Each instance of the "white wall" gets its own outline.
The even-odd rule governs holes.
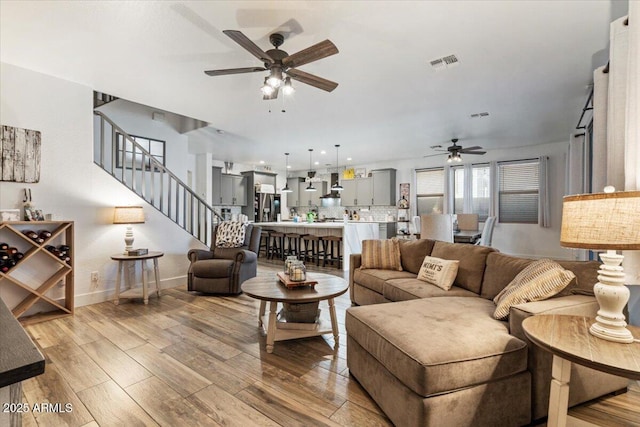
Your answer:
[[[564,142],[550,144],[534,145],[509,149],[488,150],[486,155],[480,156],[463,155],[463,163],[478,163],[535,158],[545,155],[549,157],[550,182],[551,228],[543,228],[534,224],[503,224],[497,223],[494,232],[492,246],[505,253],[514,255],[534,258],[549,257],[557,259],[575,259],[574,251],[560,247],[560,233],[562,202],[565,185],[565,166],[568,143]],[[396,184],[411,182],[412,215],[415,215],[415,169],[434,167],[440,167],[445,165],[446,156],[440,157],[424,158],[420,157],[402,161],[390,161],[364,165],[348,165],[348,167],[365,167],[367,171],[372,169],[391,168],[397,169]]]
[[[108,257],[123,250],[124,226],[111,224],[114,205],[141,205],[145,207],[146,223],[134,226],[135,246],[166,252],[159,262],[163,288],[186,283],[187,260],[185,255],[191,247],[205,247],[115,180],[93,163],[93,139],[92,88],[3,63],[0,66],[0,122],[5,125],[38,130],[42,132],[41,177],[39,183],[27,185],[22,183],[0,182],[0,208],[19,208],[22,204],[22,188],[31,188],[34,206],[46,213],[54,213],[59,219],[75,221],[75,293],[77,306],[107,300],[114,294],[116,263]],[[1,286],[0,295],[11,307],[16,296],[10,286]],[[100,281],[96,288],[91,288],[90,275],[91,271],[99,271]],[[189,162],[185,147],[183,175]]]

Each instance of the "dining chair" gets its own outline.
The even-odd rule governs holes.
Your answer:
[[[458,228],[460,230],[473,231],[477,231],[479,227],[479,221],[478,214],[457,214],[457,218]]]
[[[481,237],[476,243],[476,245],[487,246],[491,246],[492,240],[492,236],[496,219],[496,216],[490,216],[485,221]]]
[[[427,215],[420,215],[420,221],[421,225],[420,232],[420,239],[430,239],[443,241],[452,243],[454,241],[453,234],[453,220],[452,215],[446,214],[431,214]]]

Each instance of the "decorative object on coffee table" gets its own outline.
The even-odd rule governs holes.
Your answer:
[[[624,256],[616,254],[616,250],[640,250],[640,191],[616,192],[610,187],[610,192],[569,196],[564,196],[560,244],[565,247],[599,250],[607,250],[599,256],[603,262],[599,271],[598,280],[594,287],[594,292],[599,305],[596,321],[590,328],[591,334],[606,340],[630,344],[634,340],[631,333],[627,328],[623,310],[629,299],[630,292],[625,285],[625,278],[622,263]]]
[[[129,251],[133,250],[133,244],[134,240],[132,224],[143,223],[145,222],[144,213],[142,206],[116,206],[114,212],[114,217],[113,224],[126,224],[125,241],[125,246],[124,255],[128,254]]]

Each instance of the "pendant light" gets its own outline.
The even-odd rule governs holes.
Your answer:
[[[335,145],[336,149],[336,166],[338,177],[337,181],[336,182],[331,188],[332,191],[336,191],[339,192],[343,190],[343,187],[340,185],[339,180],[340,169],[339,166],[339,159],[338,150],[340,146],[341,145],[337,144]]]
[[[293,190],[289,188],[288,183],[287,176],[288,178],[288,167],[289,169],[288,162],[288,157],[290,153],[285,153],[286,158],[286,162],[285,177],[286,181],[285,185],[281,190],[282,193],[289,193],[293,191]]]
[[[314,192],[317,190],[316,189],[313,185],[311,180],[315,175],[315,171],[312,171],[312,155],[313,149],[309,149],[310,157],[310,165],[308,174],[309,180],[310,178],[309,184],[305,189],[306,192]]]

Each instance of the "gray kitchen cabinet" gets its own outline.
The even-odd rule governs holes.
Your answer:
[[[300,206],[300,186],[301,178],[295,177],[293,178],[288,178],[287,181],[288,187],[292,190],[290,193],[286,193],[287,201],[287,208],[291,208]]]
[[[322,196],[328,193],[327,181],[318,182],[314,182],[313,185],[316,188],[316,192],[308,192],[304,190],[308,186],[307,182],[302,181],[300,184],[300,202],[299,207],[309,207],[314,208],[321,205],[321,196]]]
[[[213,168],[213,196],[212,205],[234,206],[245,206],[247,203],[246,179],[242,176],[218,173],[221,168]]]
[[[242,176],[238,176],[232,175],[233,205],[242,206],[247,206],[247,192],[246,179]]]
[[[222,167],[212,167],[212,200],[211,204],[215,206],[216,205],[222,205]]]
[[[373,195],[372,200],[372,205],[379,206],[393,206],[397,203],[396,192],[396,169],[387,169],[371,170],[372,180],[372,191]]]
[[[357,206],[371,206],[373,197],[372,180],[371,178],[359,178],[355,179],[342,181],[343,190],[341,193],[341,205],[346,207]]]

